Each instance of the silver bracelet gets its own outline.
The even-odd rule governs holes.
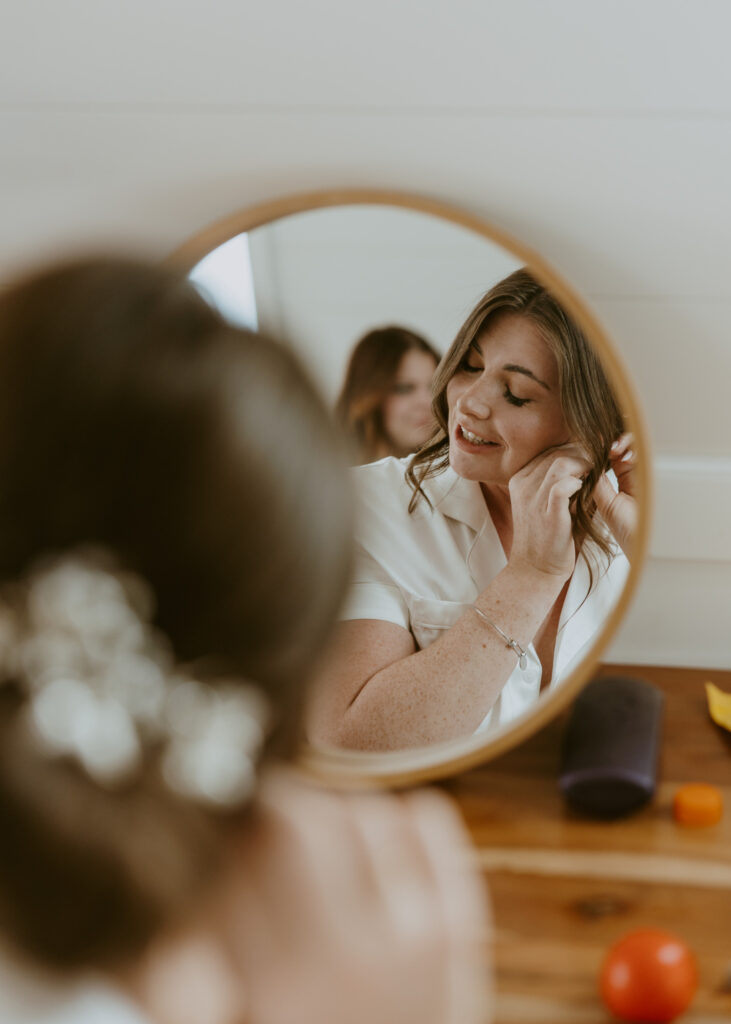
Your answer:
[[[511,648],[518,657],[519,666],[521,670],[525,670],[527,666],[527,652],[516,640],[510,637],[498,626],[489,618],[485,614],[481,609],[474,604],[470,605],[481,619],[482,619],[496,631],[505,642],[507,648]]]

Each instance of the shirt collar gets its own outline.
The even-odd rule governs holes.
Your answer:
[[[449,466],[438,475],[427,480],[422,484],[422,488],[428,497],[434,509],[446,516],[468,525],[476,532],[480,530],[488,513],[486,502],[479,483],[462,478]]]

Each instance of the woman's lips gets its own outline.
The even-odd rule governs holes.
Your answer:
[[[455,440],[458,446],[464,450],[474,452],[478,451],[483,452],[487,452],[494,451],[502,447],[498,442],[482,439],[479,441],[473,441],[468,438],[465,433],[466,428],[463,428],[461,424],[457,424],[455,432]],[[475,433],[468,431],[468,433],[475,437],[480,437]]]

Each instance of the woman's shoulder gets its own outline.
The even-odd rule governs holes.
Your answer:
[[[351,470],[353,482],[358,499],[365,502],[374,501],[407,507],[411,501],[415,489],[406,475],[413,456],[410,455],[400,459],[390,456],[375,462],[355,467]],[[460,480],[449,466],[440,468],[436,476],[431,475],[422,481],[420,500],[416,505],[417,509],[424,505],[433,509]]]
[[[356,537],[361,546],[374,555],[388,550],[389,561],[396,557],[411,558],[428,547],[439,546],[445,535],[445,526],[449,521],[442,512],[443,497],[453,489],[452,471],[448,469],[423,483],[422,492],[413,504],[414,489],[406,475],[411,458],[398,459],[389,457],[353,470],[356,500]]]
[[[410,455],[403,458],[397,458],[393,456],[387,456],[379,460],[353,467],[351,472],[356,483],[363,486],[376,481],[395,481],[401,479],[405,479],[405,475],[412,457]]]
[[[412,456],[400,459],[390,456],[375,462],[356,467],[351,472],[357,500],[364,507],[386,511],[391,514],[400,509],[407,509],[412,493],[412,489],[406,477],[406,473]]]

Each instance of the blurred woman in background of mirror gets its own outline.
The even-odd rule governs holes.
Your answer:
[[[430,441],[411,459],[389,459],[353,470],[359,501],[357,558],[350,595],[310,707],[309,729],[312,742],[343,747],[385,750],[426,745],[496,728],[530,710],[542,690],[564,679],[585,654],[624,587],[637,515],[633,486],[634,453],[622,414],[596,353],[576,323],[539,281],[523,268],[495,285],[475,306],[440,365],[435,379],[433,411],[438,425]]]
[[[388,456],[402,457],[412,453],[427,441],[434,428],[434,421],[431,406],[433,376],[440,357],[426,339],[410,330],[394,324],[369,331],[356,345],[349,360],[342,389],[336,405],[336,418],[350,440],[356,463],[369,463]]]
[[[329,632],[347,580],[351,549],[350,504],[340,442],[327,411],[293,356],[279,345],[225,324],[178,274],[130,259],[99,258],[54,265],[10,285],[0,299],[0,995],[2,1024],[320,1024],[324,1021],[474,1024],[485,1019],[485,894],[468,861],[468,843],[451,805],[435,794],[349,796],[322,791],[271,763],[291,756],[299,741],[305,685]]]

